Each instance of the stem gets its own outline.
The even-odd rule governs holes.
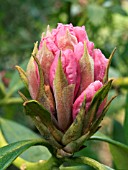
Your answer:
[[[112,85],[115,87],[121,87],[119,88],[123,87],[127,89],[128,87],[128,77],[122,77],[124,78],[121,77],[119,78],[118,78],[114,80]]]
[[[6,98],[6,97],[2,100],[0,100],[0,105],[14,104],[18,103],[22,103],[22,99],[18,97]]]
[[[48,160],[41,160],[35,163],[33,162],[28,162],[19,157],[14,161],[14,165],[19,168],[27,170],[42,170],[40,169],[48,170],[56,168],[57,169],[58,164],[58,160],[54,157],[53,156]]]
[[[0,89],[4,97],[6,94],[6,90],[4,85],[1,81],[0,84]]]
[[[18,90],[19,88],[17,90],[17,86],[18,87],[22,84],[21,80],[19,81],[11,88],[9,88],[7,93],[6,94],[6,98],[8,98],[12,96],[14,92]]]
[[[82,164],[85,164],[90,166],[96,169],[97,170],[106,170],[106,168],[100,163],[90,158],[86,157],[75,157],[77,158],[68,159],[68,162],[72,163],[71,162],[73,163],[74,162]]]

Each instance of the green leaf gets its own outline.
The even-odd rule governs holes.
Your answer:
[[[14,165],[19,168],[20,168],[24,165],[26,165],[26,170],[38,170],[43,169],[48,170],[52,168],[54,166],[56,166],[57,160],[55,157],[51,157],[51,154],[53,151],[51,148],[51,146],[38,135],[33,132],[27,128],[14,122],[3,119],[0,119],[0,122],[2,133],[0,131],[0,146],[2,146],[7,145],[7,141],[8,143],[12,143],[16,141],[20,141],[26,139],[28,139],[24,141],[41,141],[41,144],[45,146],[33,146],[25,151],[25,152],[21,154],[21,156],[17,158],[14,162]],[[48,150],[48,148],[51,152],[51,153]],[[2,169],[0,168],[2,170],[4,169]]]
[[[127,145],[125,138],[124,127],[123,129],[122,123],[114,119],[113,120],[113,127],[112,134],[111,134],[113,138],[113,140],[118,141],[121,143],[123,143]]]
[[[125,136],[127,144],[128,144],[128,92],[127,94],[126,100],[125,111],[125,115],[124,124],[124,128]]]
[[[109,143],[111,152],[113,157],[113,160],[117,168],[117,169],[121,169],[123,170],[127,169],[128,163],[128,146],[119,142],[113,140],[108,137],[107,137],[101,133],[97,132],[99,133],[97,133],[90,138],[90,140],[96,140],[103,141]]]
[[[17,66],[14,67],[18,70],[18,71],[21,78],[21,79],[27,88],[28,88],[28,81],[26,73],[21,67]]]
[[[43,137],[44,138],[54,147],[52,148],[62,148],[62,147],[55,139],[51,134],[47,127],[42,123],[38,117],[34,117],[32,118],[33,120],[35,125]]]
[[[105,8],[96,4],[89,4],[87,7],[87,12],[89,19],[94,26],[98,26],[103,23],[105,17],[107,13],[106,12]]]
[[[87,49],[86,43],[84,41],[84,53],[80,60],[80,67],[81,81],[79,91],[80,95],[81,93],[82,92],[86,89],[88,85],[94,81],[94,62],[92,58],[91,56],[90,58],[90,56]]]
[[[51,119],[51,115],[50,114],[38,101],[34,100],[30,100],[25,102],[24,103],[23,105],[26,111],[26,114],[33,117],[34,116],[39,116],[43,123],[47,126],[48,126],[52,123]]]
[[[104,117],[110,106],[110,105],[112,102],[116,97],[117,96],[113,96],[104,107],[103,111],[102,112],[101,114],[100,112],[100,116],[96,118],[90,128],[90,133],[91,131],[90,136],[91,136],[101,127],[99,126],[101,121],[102,121]]]
[[[71,125],[72,121],[72,108],[74,97],[74,93],[75,85],[73,84],[69,84],[69,85],[63,88],[62,93],[62,101],[64,108],[66,108],[65,116],[66,118],[66,123],[67,125],[65,126],[69,127]]]
[[[17,141],[26,140],[41,139],[41,137],[26,127],[19,124],[15,122],[7,120],[0,118],[0,128],[5,139],[8,144],[12,143]],[[38,160],[45,160],[49,159],[51,155],[47,148],[43,146],[35,146],[37,147],[32,147],[30,148],[21,155],[22,158],[28,161],[30,161],[34,162]],[[0,140],[0,145],[2,146],[6,144]]]
[[[83,144],[88,138],[89,134],[89,132],[87,133],[84,135],[83,135],[79,138],[73,141],[72,141],[65,146],[64,149],[67,153],[71,153],[71,154],[78,151]]]
[[[41,136],[39,135],[38,135],[26,127],[20,124],[13,121],[8,120],[6,119],[0,118],[0,128],[5,137],[6,141],[9,143],[15,142],[19,140],[28,140],[40,138],[41,140]]]
[[[113,57],[116,50],[116,48],[114,48],[114,49],[110,55],[107,67],[103,81],[105,84],[108,80],[108,77],[110,65]]]
[[[89,108],[87,116],[85,118],[84,133],[89,130],[88,129],[88,128],[91,124],[92,121],[96,119],[96,115],[99,107],[100,105],[106,97],[111,87],[112,81],[113,80],[111,80],[107,82],[101,89],[97,91],[93,98],[91,102],[90,108]]]
[[[62,143],[65,145],[71,142],[72,141],[73,141],[79,138],[82,134],[84,120],[85,110],[85,99],[81,107],[79,112],[76,117],[76,118],[68,129],[65,133],[62,139]]]
[[[62,97],[62,92],[64,88],[68,86],[68,82],[64,73],[64,72],[61,61],[61,56],[59,56],[58,60],[57,69],[56,67],[55,77],[53,83],[53,87],[55,99],[57,112],[57,117],[59,126],[64,132],[67,128],[69,123],[67,120],[68,114],[70,113],[67,113],[66,108],[65,109]]]
[[[30,147],[38,144],[38,145],[42,144],[42,140],[23,140],[25,141],[21,141],[10,144],[1,148],[0,149],[0,169],[3,170],[9,166],[20,154]]]
[[[112,13],[117,13],[121,15],[127,16],[127,12],[124,10],[120,4],[115,4],[110,8],[112,9],[110,9]]]
[[[39,116],[39,119],[40,117],[42,123],[46,126],[57,141],[61,141],[62,135],[62,134],[58,129],[57,130],[53,124],[53,123],[51,119],[51,114],[38,102],[34,100],[29,100],[31,101],[27,101],[24,103],[25,111],[26,109],[26,114],[27,114],[32,117]]]

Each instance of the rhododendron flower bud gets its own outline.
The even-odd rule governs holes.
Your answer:
[[[107,95],[111,86],[112,80],[108,81],[108,70],[112,56],[108,61],[99,49],[94,49],[94,43],[89,40],[84,26],[80,27],[75,27],[71,24],[65,25],[59,23],[57,28],[50,31],[50,27],[48,26],[46,34],[44,32],[42,35],[41,41],[38,48],[38,43],[35,43],[34,49],[32,55],[28,64],[26,72],[22,70],[19,66],[16,66],[22,79],[30,93],[32,100],[28,100],[21,92],[20,94],[24,101],[24,106],[27,114],[31,116],[35,124],[43,136],[57,151],[58,156],[67,156],[71,155],[80,148],[84,141],[96,132],[102,119],[106,112],[111,101],[107,102]]]

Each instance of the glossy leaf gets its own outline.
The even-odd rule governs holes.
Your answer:
[[[0,169],[3,170],[9,166],[20,154],[30,147],[39,144],[37,145],[43,144],[42,141],[43,140],[23,140],[25,141],[21,141],[10,144],[1,148],[0,149]]]
[[[36,134],[27,128],[23,126],[12,121],[7,120],[3,119],[0,119],[0,123],[2,132],[0,132],[0,147],[7,145],[7,141],[9,143],[14,143],[12,142],[19,141],[24,139],[28,139],[24,141],[41,141],[41,144],[47,146],[51,152],[51,154],[46,147],[42,146],[33,146],[24,152],[15,160],[14,161],[14,165],[19,168],[20,168],[24,165],[26,165],[26,170],[39,170],[43,168],[43,169],[48,170],[55,166],[57,161],[54,157],[51,157],[52,150],[48,143],[41,139],[39,135]],[[4,137],[3,135],[4,133]],[[3,170],[2,168],[1,170]]]
[[[0,128],[4,137],[6,142],[2,142],[2,140],[0,140],[0,145],[1,147],[6,144],[8,143],[9,144],[17,141],[26,140],[30,140],[41,139],[41,137],[26,127],[19,124],[15,122],[0,118]],[[28,161],[30,161],[34,162],[41,159],[45,160],[49,159],[51,155],[47,148],[43,146],[35,146],[37,147],[32,147],[30,148],[22,154],[21,155],[20,157]]]
[[[50,124],[51,124],[51,115],[50,114],[38,101],[34,100],[30,100],[25,102],[24,103],[23,105],[26,111],[26,114],[33,117],[34,116],[39,116],[43,123],[47,126]]]
[[[61,141],[62,135],[62,133],[58,130],[57,130],[53,124],[50,113],[38,102],[34,100],[29,100],[31,101],[27,101],[24,103],[25,111],[26,109],[26,114],[27,114],[32,117],[36,116],[40,116],[38,117],[40,118],[42,123],[48,128],[51,133],[57,140],[57,141]]]
[[[79,138],[82,134],[83,125],[84,121],[85,109],[85,99],[81,107],[79,112],[76,117],[76,118],[68,129],[65,133],[62,139],[63,144],[65,145],[72,141],[73,141]]]
[[[68,83],[65,75],[64,72],[61,61],[61,55],[58,60],[57,69],[56,67],[55,77],[53,83],[53,87],[55,98],[56,103],[57,115],[58,122],[59,126],[62,130],[66,130],[66,129],[68,126],[69,122],[67,121],[67,117],[69,117],[67,112],[64,106],[62,98],[62,92],[65,86],[66,88],[68,85]]]
[[[127,169],[128,163],[128,146],[119,142],[113,140],[108,137],[107,137],[101,133],[97,132],[99,133],[96,133],[93,137],[92,135],[91,140],[98,140],[103,141],[109,143],[111,151],[113,158],[113,160],[118,170],[119,169],[125,169],[123,170]]]

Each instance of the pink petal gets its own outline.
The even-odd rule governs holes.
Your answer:
[[[108,62],[108,58],[107,60],[105,57],[99,49],[94,49],[93,53],[94,65],[94,80],[98,80],[102,82],[104,77]]]
[[[53,63],[54,57],[53,53],[49,50],[46,44],[46,41],[44,41],[42,47],[38,52],[37,57],[40,63],[41,67],[43,71],[44,79],[45,84],[48,85],[49,85],[49,75],[51,64]]]
[[[77,43],[79,44],[74,45],[74,56],[77,60],[78,62],[80,60],[83,55],[84,51],[84,46],[82,42]]]
[[[64,35],[67,29],[68,29],[71,34],[74,35],[73,26],[72,24],[65,24],[65,25],[61,23],[58,23],[57,29],[53,29],[52,33],[53,35],[57,35],[59,37]]]
[[[32,99],[36,99],[37,97],[38,92],[39,88],[40,79],[39,76],[38,69],[37,65],[34,60],[33,57],[31,57],[27,67],[27,75],[29,86],[29,91],[32,98]]]
[[[81,94],[76,100],[73,105],[73,118],[74,120],[79,111],[85,96],[86,96],[86,112],[87,112],[90,106],[91,102],[92,99],[94,95],[103,85],[100,81],[96,81],[92,83],[81,93]]]
[[[49,50],[54,54],[58,51],[58,47],[56,45],[53,40],[54,40],[54,37],[46,37],[42,39],[40,43],[39,50],[42,48],[44,40],[45,42],[46,40],[46,44]]]
[[[101,114],[107,102],[107,96],[102,103],[100,105],[97,113],[97,117],[99,117]]]
[[[72,50],[68,49],[69,50],[62,51],[62,55],[61,58],[63,69],[69,84],[74,84],[76,85],[75,90],[75,95],[77,91],[80,83],[80,79],[79,68],[78,63],[74,56],[74,54]],[[50,71],[50,82],[52,88],[53,86],[53,82],[55,75],[55,73],[58,61],[59,54],[57,54],[51,66]]]
[[[73,28],[72,24],[66,25],[60,24],[59,22],[57,29],[54,29],[52,32],[53,37],[55,38],[54,41],[57,47],[62,50],[69,49],[73,49],[73,45],[77,43],[77,40],[75,36],[74,35]],[[67,31],[68,29],[68,33],[67,35]]]
[[[87,42],[88,41],[88,37],[86,33],[85,28],[84,26],[80,27],[76,26],[78,27],[74,27],[74,31],[75,35],[77,38],[78,42],[80,42],[84,43],[85,40]]]
[[[63,50],[70,49],[74,50],[74,45],[77,44],[77,40],[76,37],[71,34],[70,33],[68,29],[67,29],[64,35],[64,36],[59,37],[57,43],[59,49]]]
[[[74,84],[76,83],[77,71],[77,64],[76,60],[74,56],[74,54],[72,50],[65,50],[64,52],[63,50],[62,57],[62,63],[64,71],[68,80],[69,84]]]
[[[88,52],[90,56],[93,56],[94,43],[90,41],[87,41],[87,46]]]
[[[59,59],[60,52],[57,52],[53,62],[50,68],[49,78],[51,87],[53,88],[53,82],[55,75],[56,70],[58,62],[58,57]]]
[[[84,40],[86,42],[88,51],[90,55],[91,56],[92,56],[94,45],[94,43],[89,41],[86,31],[84,26],[80,27],[74,27],[74,32],[76,37],[79,43],[80,42],[84,43]]]

